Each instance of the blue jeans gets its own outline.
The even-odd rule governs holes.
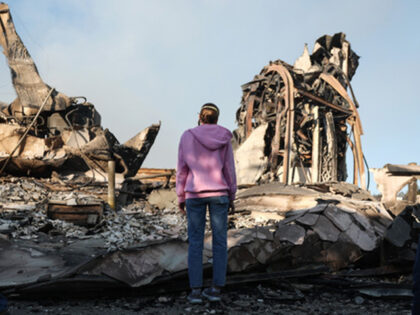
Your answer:
[[[219,196],[215,197],[195,198],[186,199],[186,205],[188,221],[188,236],[189,240],[188,255],[188,269],[190,285],[191,288],[198,288],[202,287],[203,279],[203,269],[202,265],[203,255],[203,245],[206,217],[206,210],[208,205],[210,216],[212,235],[213,267],[213,285],[221,287],[225,285],[227,265],[227,216],[229,204],[229,200],[228,196]]]
[[[419,315],[420,315],[420,239],[419,237],[414,267],[413,274],[413,297],[412,314]]]

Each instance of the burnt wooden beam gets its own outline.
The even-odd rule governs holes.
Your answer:
[[[353,112],[350,110],[348,110],[340,106],[335,105],[319,97],[301,89],[296,89],[297,92],[302,95],[311,99],[316,102],[335,110],[349,115],[352,115]]]

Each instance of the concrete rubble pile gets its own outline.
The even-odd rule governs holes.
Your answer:
[[[107,161],[116,160],[116,171],[126,177],[134,176],[144,160],[159,131],[160,124],[153,124],[123,144],[119,143],[115,136],[107,129],[101,128],[101,117],[93,105],[87,101],[85,97],[69,97],[44,83],[39,74],[36,66],[29,53],[16,32],[7,3],[0,3],[0,22],[1,26],[0,43],[3,48],[12,76],[12,82],[18,97],[10,104],[1,103],[0,108],[0,173],[49,177],[52,171],[65,172],[79,171],[88,172],[91,177],[102,175],[107,172]]]
[[[293,66],[281,60],[271,62],[251,81],[242,86],[243,92],[241,105],[236,114],[238,128],[234,130],[238,172],[238,182],[245,185],[261,182],[279,181],[288,184],[296,182],[311,183],[334,181],[345,181],[347,177],[346,150],[350,144],[354,158],[354,184],[358,185],[359,176],[361,181],[361,187],[365,188],[366,182],[363,155],[360,136],[364,133],[357,109],[358,104],[351,88],[350,82],[356,71],[359,58],[351,48],[343,33],[338,33],[332,36],[324,35],[316,41],[312,54],[309,54],[306,44],[302,56],[298,58]],[[348,94],[346,88],[350,88],[352,98]],[[250,159],[241,159],[245,154]]]

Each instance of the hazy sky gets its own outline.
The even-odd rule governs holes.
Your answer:
[[[420,161],[419,130],[420,116],[419,95],[420,1],[412,0],[305,1],[197,0],[182,1],[174,0],[99,0],[8,0],[17,30],[34,59],[45,82],[70,96],[86,96],[96,107],[102,117],[102,125],[111,130],[122,143],[147,126],[160,120],[162,124],[161,131],[144,165],[150,167],[175,167],[178,140],[184,130],[196,125],[198,110],[203,103],[212,101],[221,107],[221,124],[232,130],[236,127],[235,116],[241,97],[241,84],[249,81],[271,60],[281,59],[292,64],[302,52],[305,42],[312,50],[314,41],[323,34],[346,33],[354,51],[361,56],[359,68],[351,82],[360,105],[360,114],[365,133],[362,138],[363,148],[370,167],[382,167],[385,163],[403,164]],[[0,64],[0,101],[10,102],[15,96],[5,59]]]

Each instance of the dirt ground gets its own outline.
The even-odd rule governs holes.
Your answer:
[[[344,292],[340,289],[315,287],[302,288],[294,292],[280,289],[276,286],[265,284],[247,284],[228,288],[224,292],[222,302],[216,302],[212,303],[206,302],[200,305],[190,305],[186,299],[187,292],[183,292],[143,297],[122,297],[116,298],[57,300],[40,300],[36,301],[24,300],[9,300],[9,314],[59,314],[63,315],[86,314],[92,315],[107,314],[249,314],[360,314],[410,314],[410,306],[411,302],[410,298],[386,299],[375,299],[350,292]]]

